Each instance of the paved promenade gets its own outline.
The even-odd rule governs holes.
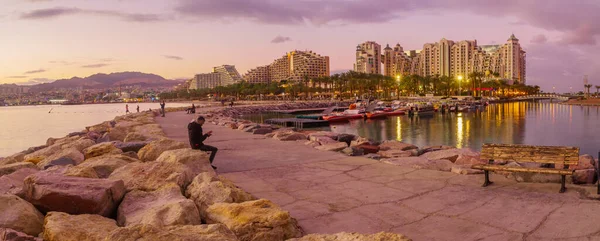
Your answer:
[[[568,193],[558,194],[559,184],[516,183],[500,176],[491,175],[494,185],[487,188],[481,188],[483,175],[470,176],[429,170],[420,170],[392,165],[361,157],[348,157],[338,153],[322,151],[294,142],[283,142],[207,123],[204,129],[215,133],[205,143],[219,148],[215,163],[218,173],[228,178],[245,190],[260,198],[270,199],[291,213],[307,233],[334,233],[342,231],[368,233],[384,231],[402,233],[416,241],[441,240],[600,240],[600,201],[580,199],[584,192],[595,191],[593,187],[584,188],[568,184]],[[182,112],[168,113],[166,118],[156,117],[168,137],[187,142],[187,124],[193,117]]]

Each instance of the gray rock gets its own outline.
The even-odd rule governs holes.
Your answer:
[[[372,159],[377,160],[381,159],[381,156],[379,154],[373,153],[368,153],[370,154],[366,154],[364,157]],[[359,150],[364,151],[362,148],[358,148]]]
[[[356,139],[356,136],[351,134],[339,134],[336,141],[343,142],[347,143],[348,146],[350,146],[351,142]]]
[[[54,166],[61,166],[72,165],[76,165],[77,163],[75,161],[68,157],[60,157],[60,158],[52,160],[46,163],[42,168],[44,170]]]
[[[572,182],[575,184],[591,184],[595,183],[597,179],[597,175],[596,174],[595,169],[584,169],[580,170],[575,170],[574,174],[572,176]]]
[[[98,143],[109,142],[110,140],[109,133],[107,132],[108,133],[104,133],[101,138],[96,139],[96,143]]]

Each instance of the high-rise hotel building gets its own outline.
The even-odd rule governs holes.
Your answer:
[[[213,73],[208,73],[196,74],[193,79],[189,80],[188,89],[203,89],[214,88],[218,86],[225,86],[237,83],[242,81],[242,78],[236,69],[234,65],[222,65],[213,68]]]
[[[285,80],[295,82],[300,82],[306,79],[311,79],[324,76],[330,76],[329,56],[322,56],[311,51],[300,51],[296,50],[287,53],[283,56],[273,61],[270,65],[262,66],[250,70],[243,76],[244,80],[250,83],[263,83],[278,82]]]
[[[526,53],[521,47],[518,39],[512,34],[505,44],[499,45],[478,45],[476,40],[465,40],[457,42],[451,40],[443,39],[435,43],[426,43],[421,50],[417,50],[405,51],[398,43],[393,49],[388,45],[384,50],[381,58],[381,62],[384,66],[384,75],[393,77],[401,75],[407,75],[414,74],[424,76],[431,76],[435,75],[446,76],[468,76],[469,73],[476,72],[492,72],[499,73],[500,78],[508,79],[511,83],[526,83]],[[359,58],[359,51],[357,49],[357,61],[355,65],[355,71],[365,73],[374,73],[366,68],[356,68],[356,66],[363,66],[363,57]],[[362,48],[366,43],[359,45],[361,52],[360,56],[364,56]],[[377,43],[367,42],[369,46],[377,46]],[[376,57],[372,57],[374,61]]]
[[[356,62],[354,65],[354,71],[362,73],[381,74],[381,65],[382,59],[381,46],[375,42],[371,41],[367,41],[358,45],[356,49]]]

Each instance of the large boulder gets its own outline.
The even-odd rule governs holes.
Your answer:
[[[19,162],[23,162],[24,160],[24,156],[26,155],[28,155],[23,152],[20,152],[4,158],[0,158],[0,166],[2,166]]]
[[[0,167],[0,177],[6,175],[10,174],[18,170],[26,168],[38,169],[37,166],[32,163],[28,162],[17,162],[19,163],[14,163],[1,166]]]
[[[460,155],[464,156],[475,157],[479,158],[479,153],[475,152],[470,149],[466,148],[452,148],[454,149],[449,149],[436,151],[428,152],[422,155],[420,155],[430,160],[436,160],[445,159],[450,161],[454,163],[458,158]]]
[[[389,164],[400,166],[405,166],[409,167],[418,166],[423,166],[427,165],[430,161],[423,157],[417,156],[413,156],[415,157],[406,157],[386,158],[380,159],[380,161]]]
[[[349,233],[341,232],[343,233],[329,234],[311,234],[304,236],[301,238],[297,238],[286,240],[289,241],[412,241],[409,238],[401,234],[381,232],[380,233],[370,234]]]
[[[419,169],[427,169],[440,171],[444,171],[448,172],[452,170],[452,166],[453,168],[455,164],[448,160],[444,159],[439,159],[441,160],[428,160],[427,162],[423,163],[416,163],[412,165],[412,168]]]
[[[63,144],[62,147],[64,149],[70,148],[74,148],[78,151],[81,152],[85,149],[96,144],[97,143],[93,140],[86,138],[81,138],[79,139],[69,143]]]
[[[123,180],[125,184],[125,188],[129,191],[137,189],[147,191],[151,191],[156,190],[166,184],[170,183],[174,183],[181,187],[183,191],[198,173],[194,173],[190,168],[185,165],[178,162],[173,163],[169,162],[149,162],[145,163],[139,162],[134,163],[130,163],[122,167],[115,170],[109,177],[109,179],[116,180]]]
[[[336,142],[325,144],[323,144],[319,146],[317,146],[314,148],[320,150],[325,151],[333,151],[335,152],[340,151],[346,148],[347,148],[347,144],[343,142],[338,142],[334,141]]]
[[[133,131],[133,128],[137,126],[143,125],[143,123],[135,121],[124,120],[122,121],[118,121],[114,127],[110,128],[108,137],[112,140],[124,141],[125,138],[130,131]]]
[[[391,158],[404,157],[408,157],[412,156],[412,152],[408,151],[404,151],[400,149],[387,149],[389,150],[384,150],[386,151],[381,150],[376,154],[378,154],[383,158]]]
[[[108,234],[106,241],[238,241],[235,235],[228,228],[221,224],[213,224],[211,225],[184,225],[160,227],[149,225],[137,225],[120,228],[117,229]]]
[[[12,194],[16,195],[20,197],[24,197],[23,182],[26,177],[39,171],[38,169],[28,168],[23,168],[25,169],[20,169],[10,174],[6,175],[0,177],[0,194]]]
[[[381,150],[383,151],[392,150],[397,150],[406,151],[416,149],[418,149],[418,147],[414,145],[397,141],[395,140],[387,140],[385,141],[379,145]]]
[[[484,164],[486,163],[486,161],[480,160],[479,156],[472,156],[460,154],[454,163],[458,165],[467,165]]]
[[[258,128],[256,129],[255,129],[251,132],[254,134],[260,135],[264,135],[272,132],[273,131],[272,128]]]
[[[345,133],[343,134],[339,134],[337,138],[337,141],[341,142],[345,142],[349,147],[351,144],[351,142],[357,138],[355,135],[349,134],[345,134]]]
[[[182,142],[177,141],[170,139],[160,139],[162,140],[153,141],[139,150],[138,155],[140,159],[145,162],[153,161],[157,159],[163,152],[170,150],[180,149],[185,148],[189,148],[189,145]]]
[[[49,156],[37,163],[37,166],[42,169],[46,169],[53,166],[57,166],[76,165],[84,161],[84,155],[80,151],[75,148],[71,147],[71,148],[64,149]]]
[[[87,127],[86,126],[86,130],[90,132],[94,132],[101,133],[108,132],[112,126],[111,127],[110,121],[106,121],[99,124]]]
[[[130,157],[122,154],[113,154],[109,155],[105,155],[91,158],[86,160],[77,166],[69,168],[75,170],[92,169],[96,174],[98,178],[105,178],[109,177],[112,172],[117,169],[130,163],[135,162],[139,162],[139,160]]]
[[[25,199],[34,205],[42,212],[58,211],[73,214],[97,214],[108,217],[113,215],[125,193],[124,181],[118,180],[96,179],[76,177],[69,177],[51,173],[39,172],[27,177],[24,181],[24,185]]]
[[[99,156],[110,154],[119,154],[123,153],[123,151],[115,147],[112,143],[108,142],[104,142],[89,147],[84,150],[84,155],[85,159],[87,159]]]
[[[578,170],[593,169],[595,166],[595,162],[594,158],[590,155],[586,154],[579,156],[579,160],[577,165],[570,165],[569,168],[571,170]],[[562,163],[558,163],[554,165],[556,169],[563,169],[564,165]]]
[[[92,178],[100,178],[93,168],[88,167],[84,167],[68,165],[61,173],[65,176],[73,177]]]
[[[378,153],[380,149],[378,146],[366,143],[364,144],[356,145],[352,146],[351,144],[351,147],[356,147],[354,148],[362,149],[364,154]]]
[[[119,226],[129,226],[139,224],[149,224],[155,226],[186,225],[195,225],[202,224],[197,207],[192,200],[187,199],[182,195],[180,187],[175,184],[171,183],[156,190],[147,192],[139,190],[134,190],[126,194],[118,209],[117,218]]]
[[[164,151],[156,160],[156,162],[160,162],[171,163],[173,164],[178,163],[182,164],[188,168],[194,175],[194,176],[202,172],[209,172],[214,173],[214,170],[211,165],[209,160],[209,156],[206,152],[192,149],[188,148],[180,149],[170,150]]]
[[[315,132],[308,134],[308,136],[309,140],[313,140],[314,141],[318,139],[320,138],[318,137],[324,137],[332,139],[337,141],[338,137],[339,134],[333,132],[327,131],[317,131],[319,132]]]
[[[275,139],[282,141],[289,141],[306,140],[307,138],[307,136],[305,134],[297,132],[291,131],[285,131],[281,132],[277,132],[273,137]]]
[[[591,184],[595,183],[597,179],[597,175],[596,174],[595,169],[578,169],[580,170],[575,170],[572,176],[572,182],[575,184]]]
[[[43,239],[42,238],[38,238],[13,229],[4,228],[0,228],[0,240],[7,241],[43,241]]]
[[[419,151],[419,155],[422,155],[429,152],[438,151],[442,150],[455,149],[456,147],[449,146],[443,145],[435,145],[433,146],[426,146],[420,149]]]
[[[104,241],[109,233],[117,229],[118,227],[115,220],[103,217],[99,215],[84,214],[78,215],[70,215],[66,213],[58,212],[49,212],[44,219],[44,228],[43,237],[45,241],[80,241],[84,240],[89,241]]]
[[[17,196],[9,194],[0,195],[0,228],[10,228],[30,235],[37,236],[42,230],[44,216],[31,204]]]
[[[24,161],[29,162],[36,164],[51,155],[62,150],[61,144],[55,144],[36,151],[26,155],[23,158]]]
[[[289,212],[283,210],[275,204],[268,200],[261,199],[254,201],[249,201],[241,203],[217,203],[212,205],[206,210],[208,223],[221,223],[227,226],[242,241],[267,241],[284,240],[301,237],[303,231],[297,226],[297,221],[290,216]]]
[[[187,188],[185,193],[187,198],[193,200],[197,207],[203,220],[207,219],[206,210],[210,205],[216,203],[239,203],[247,201],[256,200],[252,195],[237,187],[230,181],[222,177],[217,176],[212,172],[203,172],[195,177],[192,182]]]

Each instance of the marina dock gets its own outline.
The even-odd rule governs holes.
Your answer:
[[[329,122],[324,120],[305,119],[295,118],[277,118],[275,119],[269,119],[265,120],[266,125],[267,124],[272,124],[281,126],[286,127],[293,127],[299,129],[309,128],[322,127],[329,126]]]
[[[265,112],[267,113],[271,113],[290,114],[303,114],[316,113],[321,112],[327,109],[328,108],[311,108],[309,109],[303,109],[283,110],[275,110]],[[333,110],[336,111],[343,111],[349,108],[347,107],[337,107]]]

